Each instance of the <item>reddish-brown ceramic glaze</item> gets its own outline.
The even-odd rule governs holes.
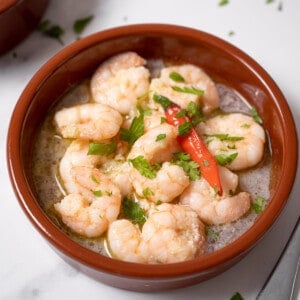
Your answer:
[[[6,52],[11,49],[28,36],[29,33],[36,27],[42,16],[45,10],[49,0],[2,0],[0,3],[0,55]]]
[[[293,184],[297,163],[297,138],[294,122],[286,100],[278,87],[264,69],[246,54],[223,40],[206,33],[192,29],[177,26],[154,24],[144,24],[115,28],[100,32],[78,41],[62,50],[50,60],[36,73],[23,92],[14,110],[9,128],[7,146],[7,157],[10,176],[17,197],[21,206],[34,226],[64,259],[84,272],[107,284],[126,289],[142,291],[149,291],[188,286],[208,279],[224,271],[243,257],[263,236],[275,221],[285,204]],[[231,86],[248,99],[257,109],[264,121],[264,125],[269,135],[272,149],[273,171],[271,186],[271,197],[269,205],[250,229],[233,243],[214,253],[206,255],[190,261],[168,265],[146,265],[129,263],[111,259],[84,248],[72,240],[55,226],[44,213],[37,202],[31,176],[31,156],[32,148],[38,128],[48,111],[58,97],[71,86],[90,76],[100,62],[113,55],[128,50],[135,51],[145,58],[162,58],[189,62],[201,66],[215,79]]]

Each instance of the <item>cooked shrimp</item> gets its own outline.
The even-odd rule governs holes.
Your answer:
[[[180,197],[180,204],[187,205],[191,207],[199,216],[201,220],[207,224],[212,224],[216,225],[220,224],[229,223],[238,219],[248,211],[250,207],[250,195],[245,192],[241,192],[233,196],[229,195],[235,191],[238,183],[238,176],[224,167],[219,167],[219,172],[224,194],[220,197],[208,183],[205,179],[201,178],[195,181],[193,181]]]
[[[142,236],[141,251],[148,261],[148,263],[174,263],[193,259],[196,255],[200,255],[204,252],[205,238],[204,226],[199,219],[196,213],[186,206],[170,204],[162,204],[157,206],[157,210],[151,214],[145,223],[142,229]]]
[[[76,185],[74,182],[73,176],[70,170],[75,166],[95,167],[102,163],[108,159],[104,156],[96,155],[88,155],[89,141],[85,140],[76,139],[70,144],[60,162],[59,167],[59,171],[64,187],[68,193],[73,193],[77,191]]]
[[[119,112],[109,106],[96,103],[87,103],[60,110],[55,114],[54,119],[58,129],[64,138],[76,138],[100,141],[114,137],[119,131],[123,119]]]
[[[100,65],[94,74],[91,80],[91,90],[93,98],[96,102],[108,105],[117,110],[122,114],[127,114],[131,111],[136,109],[138,97],[144,95],[149,90],[149,82],[150,72],[143,66],[147,63],[144,59],[134,52],[127,52],[112,57]]]
[[[122,196],[125,196],[131,193],[133,188],[130,179],[129,175],[131,168],[130,164],[126,161],[125,161],[110,160],[103,164],[101,168],[105,174],[120,190]]]
[[[159,263],[174,263],[193,259],[196,255],[200,255],[204,252],[205,238],[204,226],[199,219],[196,213],[186,206],[167,204],[161,204],[152,212],[140,231],[140,229],[127,220],[118,220],[113,222],[110,226],[108,232],[108,238],[109,246],[113,255],[118,259],[132,262],[156,264]]]
[[[112,255],[118,259],[125,261],[139,263],[147,263],[146,257],[143,256],[141,252],[141,232],[138,226],[125,219],[120,219],[122,220],[117,220],[112,223],[109,227],[107,235],[108,242],[110,251]]]
[[[180,166],[174,165],[168,162],[162,164],[161,168],[156,174],[156,178],[150,179],[140,174],[140,172],[133,167],[130,174],[130,178],[135,191],[138,195],[142,197],[146,197],[149,201],[156,202],[170,202],[180,195],[189,184],[189,178],[184,171]]]
[[[171,125],[167,124],[162,124],[151,129],[139,138],[134,144],[129,154],[128,155],[128,159],[131,159],[141,155],[152,164],[159,163],[164,161],[168,161],[172,158],[172,154],[179,151],[180,148],[176,140],[177,135],[177,131],[175,127]],[[157,140],[159,136],[164,138]]]
[[[82,235],[89,237],[95,237],[100,235],[107,230],[109,224],[117,218],[120,212],[121,196],[119,189],[104,175],[97,168],[83,167],[73,167],[71,171],[77,188],[76,193],[72,193],[63,198],[61,202],[55,204],[54,207],[61,216],[64,223],[74,231]]]
[[[239,170],[251,167],[257,164],[262,158],[264,153],[265,133],[262,127],[254,121],[252,117],[239,113],[233,113],[225,115],[219,115],[199,124],[198,129],[200,134],[205,137],[210,151],[215,155],[220,155],[224,157],[229,157],[233,155],[237,155],[233,160],[226,165],[230,170]]]
[[[160,77],[152,80],[150,86],[151,93],[156,93],[165,96],[178,105],[183,108],[186,108],[190,102],[194,102],[201,107],[204,114],[209,114],[213,110],[219,107],[220,99],[215,85],[211,78],[200,68],[196,66],[188,64],[168,67],[162,69]],[[199,94],[194,94],[187,92],[180,92],[173,89],[174,87],[185,88],[192,88],[203,91],[203,95]],[[174,73],[174,72],[182,76],[182,82],[177,82],[170,78],[170,74]]]

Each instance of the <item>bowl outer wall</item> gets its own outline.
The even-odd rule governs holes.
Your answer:
[[[272,78],[255,61],[242,51],[222,40],[209,34],[194,29],[171,25],[161,24],[140,24],[115,28],[96,33],[65,48],[51,59],[36,73],[23,92],[14,110],[9,128],[7,146],[7,156],[9,172],[19,203],[31,221],[41,234],[53,245],[68,257],[93,269],[119,277],[123,277],[159,280],[172,278],[177,281],[184,277],[195,278],[199,281],[206,279],[230,266],[251,249],[273,224],[286,202],[295,177],[297,162],[297,140],[295,126],[291,113],[284,97]],[[264,99],[263,104],[254,103],[264,120],[272,119],[268,123],[268,131],[278,135],[274,142],[271,135],[272,148],[278,148],[278,153],[272,154],[281,166],[274,170],[276,176],[271,200],[265,211],[248,231],[233,243],[216,252],[187,262],[168,265],[142,265],[123,262],[104,257],[87,249],[72,241],[58,229],[54,225],[43,212],[35,199],[34,193],[31,189],[27,178],[28,172],[28,166],[23,169],[25,156],[22,143],[28,138],[32,138],[32,132],[29,134],[24,131],[24,122],[28,122],[28,115],[33,108],[32,98],[36,98],[38,93],[43,93],[43,89],[49,77],[55,77],[54,83],[59,85],[57,89],[58,96],[65,87],[67,83],[59,84],[67,70],[73,75],[67,80],[70,85],[76,83],[72,76],[82,79],[91,74],[97,65],[89,66],[82,74],[78,75],[81,64],[87,59],[100,62],[99,57],[92,51],[87,51],[85,56],[79,54],[93,47],[99,48],[104,43],[132,36],[131,40],[146,35],[152,37],[164,36],[162,40],[170,37],[198,47],[206,47],[214,52],[223,53],[221,63],[234,67],[241,68],[241,71],[234,70],[241,75],[240,85],[244,82],[243,73],[246,68],[250,74],[247,78],[249,83],[259,82],[259,86],[268,99]],[[103,52],[103,59],[110,55],[127,50],[127,45],[122,46],[118,45],[113,48]],[[208,51],[203,67],[211,72],[209,64],[215,60],[221,62],[216,57],[209,57]],[[251,90],[239,87],[237,82],[235,88],[250,100]],[[230,71],[222,75],[215,69],[213,75],[222,77],[226,82],[230,83]],[[79,64],[78,68],[63,70],[70,60],[75,60]],[[267,112],[267,107],[271,100],[274,105],[271,111],[275,116],[270,116]],[[193,51],[186,53],[184,59],[193,61]],[[171,48],[162,42],[161,47]],[[282,176],[285,180],[280,181],[278,176]],[[197,63],[202,64],[201,57]],[[149,50],[144,49],[144,54]],[[151,40],[149,37],[149,49]],[[175,54],[171,52],[170,57]],[[179,53],[175,51],[178,57]]]

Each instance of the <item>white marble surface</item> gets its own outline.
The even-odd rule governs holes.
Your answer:
[[[0,58],[0,118],[1,122],[0,135],[0,147],[1,163],[0,167],[1,189],[0,214],[0,299],[130,299],[229,299],[237,291],[241,293],[245,299],[254,299],[259,291],[277,259],[299,214],[300,208],[299,196],[300,190],[299,175],[286,207],[273,228],[246,258],[226,272],[210,280],[189,288],[150,294],[143,294],[116,289],[95,281],[73,269],[58,257],[28,221],[18,204],[9,181],[6,165],[6,137],[10,116],[21,92],[35,72],[53,55],[63,47],[58,42],[43,36],[38,32],[34,32],[21,45]],[[272,76],[284,93],[296,120],[298,131],[300,127],[300,41],[300,0],[284,0],[266,4],[266,0],[231,0],[227,6],[218,6],[219,0],[122,0],[87,0],[83,1],[77,0],[51,0],[44,17],[62,26],[66,31],[63,39],[66,45],[74,41],[75,37],[72,31],[72,23],[76,19],[92,14],[94,19],[84,32],[84,35],[115,26],[145,22],[170,23],[189,26],[209,32],[227,40],[245,51],[261,64]],[[277,10],[281,1],[283,10]],[[236,32],[233,36],[228,35],[230,31]]]

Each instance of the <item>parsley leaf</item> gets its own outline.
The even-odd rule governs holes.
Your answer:
[[[101,197],[103,195],[101,190],[96,190],[92,192],[94,193],[93,194],[97,197]]]
[[[140,174],[147,178],[152,179],[154,179],[156,176],[156,171],[152,168],[148,162],[144,157],[145,156],[139,155],[141,156],[138,156],[133,159],[129,159],[135,169],[136,168],[140,173]]]
[[[204,91],[193,87],[186,87],[188,86],[183,87],[175,86],[170,87],[175,91],[183,93],[185,93],[197,95],[203,95],[204,93]]]
[[[130,220],[135,224],[143,225],[145,223],[146,219],[146,213],[144,209],[142,209],[138,203],[131,199],[129,199],[125,197],[122,202],[122,210],[126,217]]]
[[[158,141],[162,140],[166,138],[166,134],[161,134],[157,135],[155,142],[156,141]]]
[[[252,107],[250,113],[251,111],[251,115],[255,122],[259,123],[257,124],[262,124],[263,122],[257,111],[254,107]]]
[[[203,119],[202,111],[199,108],[196,103],[191,101],[188,105],[186,109],[187,113],[187,114],[190,118],[193,125],[194,126],[198,124],[203,121],[204,117]]]
[[[188,153],[182,152],[178,152],[173,154],[173,163],[183,168],[183,169],[187,174],[189,177],[189,179],[193,181],[200,178],[200,172],[199,165],[195,162],[193,161]]]
[[[139,116],[134,118],[131,124],[129,129],[123,128],[120,129],[120,139],[126,141],[131,145],[133,145],[136,140],[141,136],[144,134],[144,115],[142,112]]]
[[[219,165],[224,166],[232,162],[238,155],[238,153],[236,152],[234,153],[233,153],[229,155],[220,154],[216,155],[215,156],[216,159],[219,164]]]
[[[190,122],[184,122],[184,123],[179,125],[178,128],[178,134],[181,136],[186,136],[188,134],[192,127],[192,123]]]
[[[240,293],[236,292],[231,298],[230,300],[244,300],[244,299],[241,295]]]
[[[173,81],[178,82],[183,82],[185,81],[184,77],[180,74],[176,72],[171,72],[169,75],[169,76]]]
[[[214,137],[220,140],[221,141],[239,141],[244,139],[244,137],[236,136],[231,136],[228,134],[213,134],[209,135],[205,135],[208,137]]]
[[[78,33],[78,35],[82,33],[87,25],[92,21],[93,17],[92,15],[88,16],[87,17],[76,20],[73,25],[73,30],[77,35]]]
[[[62,44],[64,44],[61,38],[61,37],[65,32],[63,28],[62,28],[58,25],[51,25],[51,24],[50,20],[44,20],[38,25],[37,30],[41,32],[46,36],[56,39]]]
[[[114,141],[110,143],[98,143],[90,142],[89,144],[88,155],[109,155],[115,152],[117,148],[117,143]]]
[[[257,196],[255,200],[252,204],[252,208],[255,212],[256,213],[258,214],[262,212],[266,201],[266,199],[260,196]]]
[[[218,5],[220,6],[224,6],[228,4],[229,4],[229,0],[220,0]]]
[[[144,189],[143,192],[142,191],[144,197],[147,198],[152,195],[154,194],[152,190],[148,187]]]
[[[168,109],[166,108],[174,103],[169,99],[166,97],[155,93],[153,96],[153,100],[157,103],[161,104],[164,109]]]

